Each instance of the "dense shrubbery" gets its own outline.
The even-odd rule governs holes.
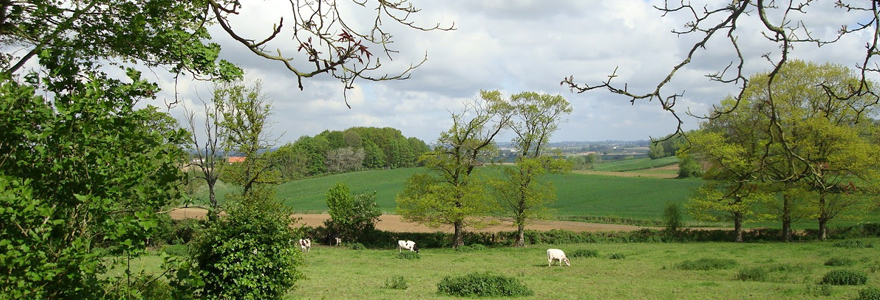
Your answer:
[[[867,283],[867,275],[863,272],[852,270],[832,270],[824,275],[821,281],[822,284],[841,285],[861,285]]]
[[[880,288],[874,287],[869,287],[859,291],[858,296],[855,300],[880,300]]]
[[[487,273],[472,273],[464,276],[454,277],[444,277],[438,285],[438,292],[441,293],[461,297],[491,297],[514,296],[530,296],[534,294],[532,290],[522,284],[515,278]]]
[[[599,255],[597,250],[589,249],[578,249],[569,254],[565,255],[569,258],[581,258],[581,257],[585,258],[598,257],[598,254]]]
[[[834,243],[833,246],[837,247],[846,248],[873,248],[873,244],[871,243],[865,243],[859,240],[845,240],[843,241],[839,241]]]
[[[778,282],[799,282],[803,276],[805,274],[809,272],[811,267],[806,265],[784,264],[773,264],[769,265],[764,265],[740,270],[735,277],[736,279],[744,281]]]
[[[686,260],[680,263],[675,265],[675,268],[683,270],[705,270],[724,269],[728,269],[734,267],[738,265],[737,261],[732,259],[708,258],[703,258],[695,260]]]
[[[826,260],[825,264],[823,265],[830,266],[847,266],[852,265],[856,262],[855,261],[849,258],[839,257],[833,257]]]
[[[411,260],[416,259],[420,259],[420,254],[415,252],[406,251],[404,252],[399,252],[397,256],[397,258]]]

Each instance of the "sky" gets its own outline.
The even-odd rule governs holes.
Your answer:
[[[564,96],[571,104],[574,111],[565,117],[551,138],[553,142],[572,141],[639,140],[662,137],[675,131],[678,122],[655,101],[630,102],[629,98],[601,90],[577,93],[559,84],[565,77],[573,76],[576,82],[593,85],[600,84],[617,68],[615,82],[626,84],[631,92],[642,94],[653,90],[686,55],[697,36],[673,34],[671,30],[682,29],[691,16],[685,12],[665,15],[653,7],[663,1],[619,0],[610,1],[552,0],[412,0],[412,4],[422,11],[409,17],[418,25],[430,27],[438,23],[442,26],[454,25],[455,30],[423,32],[385,23],[393,35],[393,62],[383,56],[381,73],[396,74],[427,56],[427,62],[412,72],[409,80],[374,82],[361,80],[343,97],[342,83],[328,75],[303,79],[304,89],[298,90],[295,76],[278,63],[258,58],[217,28],[211,28],[214,41],[222,45],[221,57],[241,66],[250,80],[260,80],[273,108],[270,134],[281,144],[294,141],[304,135],[313,136],[325,130],[344,130],[354,126],[398,128],[405,135],[431,143],[452,125],[451,112],[461,111],[464,102],[477,100],[480,90],[500,90],[505,96],[528,91]],[[735,89],[731,86],[709,81],[704,75],[720,71],[732,61],[734,52],[721,34],[696,53],[689,65],[678,72],[662,94],[685,93],[674,108],[683,118],[685,130],[698,128],[700,120],[686,116],[686,112],[702,115]],[[818,47],[813,44],[797,44],[793,57],[821,63],[831,62],[853,67],[862,60],[870,33],[855,33],[830,46]],[[257,39],[266,36],[284,12],[290,12],[290,1],[246,1],[240,15],[230,19],[237,32]],[[746,74],[769,71],[773,66],[761,54],[778,57],[779,48],[762,36],[755,12],[739,25],[737,38],[746,61]],[[807,14],[791,13],[790,19],[804,21],[813,37],[832,37],[842,24],[855,25],[862,16],[831,7],[833,1],[820,1],[807,8]],[[165,91],[158,101],[167,101],[175,90],[184,103],[170,110],[179,119],[184,105],[199,112],[202,101],[209,98],[211,86],[206,83],[182,80],[175,85],[169,76],[155,75]],[[367,24],[372,8],[344,7],[343,15],[354,24]],[[286,53],[293,53],[297,46],[283,41],[290,36],[270,45]],[[512,136],[505,134],[499,141],[509,141]],[[712,6],[725,1],[705,1]]]

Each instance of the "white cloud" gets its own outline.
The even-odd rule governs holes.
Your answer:
[[[628,82],[628,88],[635,93],[651,92],[673,67],[684,59],[696,36],[671,34],[672,29],[682,29],[689,17],[687,13],[670,14],[664,18],[652,5],[662,5],[662,1],[622,0],[611,1],[449,0],[445,1],[413,1],[422,11],[412,16],[418,25],[426,26],[455,24],[457,30],[425,32],[389,25],[395,41],[390,47],[401,52],[391,61],[382,56],[383,71],[394,74],[421,60],[427,51],[428,60],[412,73],[410,80],[379,82],[359,81],[343,96],[341,83],[327,75],[304,79],[304,91],[298,90],[296,78],[278,63],[260,59],[216,30],[211,30],[223,48],[223,57],[243,66],[250,76],[262,79],[265,90],[274,102],[275,132],[286,132],[283,141],[292,141],[303,135],[315,135],[324,130],[341,130],[355,126],[395,127],[407,135],[431,142],[451,125],[449,112],[461,109],[462,102],[476,98],[481,90],[499,89],[506,95],[526,91],[563,95],[572,103],[574,110],[553,136],[553,140],[632,140],[663,136],[675,130],[678,122],[656,102],[638,101],[632,105],[628,98],[602,91],[575,94],[559,84],[563,78],[572,75],[578,83],[599,84],[617,68],[617,83]],[[662,92],[666,95],[686,92],[674,108],[685,119],[685,129],[697,128],[698,120],[685,116],[688,110],[696,114],[706,113],[709,107],[733,91],[732,87],[709,82],[704,75],[719,71],[736,58],[722,32],[701,50],[687,68],[681,70]],[[819,48],[810,44],[796,44],[795,57],[822,62],[830,61],[852,67],[864,50],[864,43],[871,35],[859,33],[842,40],[838,44]],[[234,20],[237,28],[255,38],[264,37],[282,13],[289,13],[289,1],[260,1],[244,5],[249,10]],[[766,71],[771,65],[759,55],[769,52],[778,54],[778,46],[766,41],[754,14],[739,24],[738,41],[744,54],[750,56],[746,73]],[[812,27],[814,35],[832,36],[842,23],[853,25],[862,17],[849,14],[841,20],[831,3],[819,2],[806,15],[790,14]],[[208,90],[198,83],[182,83],[177,86],[182,98],[198,104],[196,90],[204,97]],[[352,25],[368,24],[373,10],[346,6],[345,17],[354,17]],[[270,46],[282,48],[285,53],[294,53],[296,48],[287,37]],[[161,85],[167,92],[172,90],[168,78]],[[710,1],[714,5],[723,5],[726,1]],[[377,55],[378,45],[370,47]]]

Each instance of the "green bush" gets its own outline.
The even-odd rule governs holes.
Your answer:
[[[195,240],[192,249],[192,256],[197,266],[197,273],[204,283],[199,298],[218,299],[278,299],[288,292],[302,275],[297,271],[302,262],[302,253],[293,243],[298,235],[290,228],[289,209],[271,199],[254,197],[233,204],[227,210],[228,215],[209,224]]]
[[[438,285],[438,292],[441,293],[459,297],[491,297],[514,296],[530,296],[534,294],[532,290],[522,284],[515,278],[492,274],[488,273],[472,273],[464,276],[454,277],[448,276],[443,278]]]
[[[397,257],[401,259],[406,259],[410,260],[415,259],[420,259],[420,255],[419,253],[407,251],[408,252],[400,252]]]
[[[873,248],[873,244],[871,243],[866,243],[859,240],[846,240],[844,241],[840,241],[833,244],[834,247],[849,248]]]
[[[676,269],[689,270],[704,270],[727,269],[732,268],[738,264],[736,260],[730,259],[708,258],[702,258],[695,260],[686,260],[682,262],[675,265]]]
[[[567,257],[572,258],[579,258],[583,257],[585,258],[598,257],[598,251],[593,249],[578,249],[567,255]]]
[[[859,290],[858,296],[855,300],[880,300],[880,288],[874,287],[870,287],[863,289]]]
[[[753,268],[749,268],[740,270],[735,277],[737,279],[743,281],[767,281],[769,271],[766,268],[756,267]]]
[[[387,279],[385,282],[384,288],[389,289],[395,289],[404,290],[408,289],[408,285],[406,279],[402,276],[394,276],[392,277]]]
[[[367,248],[361,243],[353,243],[348,246],[353,250],[364,250]]]
[[[481,244],[471,244],[470,247],[474,250],[478,251],[480,250],[484,250],[488,249],[485,245]]]
[[[853,259],[840,257],[832,257],[827,260],[824,264],[824,265],[829,266],[849,266],[854,264],[855,262]]]
[[[831,296],[831,289],[830,285],[824,284],[815,285],[811,284],[808,284],[806,290],[806,294],[810,296],[819,297],[821,296],[826,297]]]
[[[187,245],[167,245],[162,248],[164,252],[170,255],[179,256],[188,256],[188,250]]]
[[[609,253],[607,256],[608,259],[625,259],[625,255],[621,253]]]
[[[668,233],[673,233],[677,231],[682,227],[683,223],[683,216],[682,211],[679,204],[672,202],[668,202],[665,208],[663,217],[665,229]]]
[[[458,246],[460,247],[455,248],[455,251],[460,252],[470,252],[474,250],[474,249],[469,246],[465,245]]]
[[[867,275],[863,272],[851,270],[832,270],[825,274],[820,283],[824,284],[839,285],[861,285],[867,283]]]

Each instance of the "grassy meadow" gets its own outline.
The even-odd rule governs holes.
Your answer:
[[[851,299],[867,286],[880,286],[880,257],[877,248],[836,248],[833,242],[738,244],[731,243],[625,244],[535,245],[522,248],[493,248],[462,253],[451,249],[427,249],[422,251],[419,259],[400,259],[396,250],[352,250],[342,247],[316,247],[306,255],[306,266],[301,270],[307,278],[297,283],[297,291],[288,295],[287,299],[449,299],[454,297],[437,294],[437,285],[444,276],[461,276],[474,272],[489,272],[514,277],[534,291],[534,296],[523,298],[534,299],[790,299]],[[854,270],[868,274],[867,285],[859,286],[820,286],[819,282],[827,272],[836,269]],[[563,249],[570,256],[577,250],[596,250],[599,256],[571,258],[571,267],[547,266],[546,251],[549,247]],[[732,259],[736,264],[727,269],[707,270],[683,270],[676,267],[687,260],[696,260],[703,258]],[[743,281],[735,278],[739,272],[758,267],[770,268],[763,281]],[[386,281],[396,276],[403,276],[408,286],[406,290],[384,289]],[[842,257],[853,259],[849,266],[825,266],[828,260]],[[624,257],[619,259],[608,258],[614,254]],[[880,240],[865,240],[876,245]]]
[[[445,276],[461,276],[476,272],[488,272],[515,278],[534,292],[533,296],[520,298],[527,299],[854,299],[863,288],[880,286],[880,238],[860,239],[864,247],[842,247],[842,241],[787,243],[620,243],[545,245],[530,245],[524,248],[490,248],[465,252],[448,249],[423,249],[418,259],[401,259],[396,249],[377,249],[355,250],[345,247],[314,246],[305,256],[305,264],[300,270],[306,278],[297,282],[295,291],[288,293],[285,299],[452,299],[456,297],[437,294],[437,285]],[[844,286],[820,285],[823,276],[831,270],[851,270],[867,275],[866,285]],[[705,270],[682,269],[680,265],[706,258],[733,261],[724,268]],[[156,254],[132,260],[133,271],[160,272],[161,258]],[[571,267],[547,266],[546,251],[549,247],[563,249],[571,259]],[[407,286],[406,290],[386,288],[386,282],[401,275]],[[760,279],[744,281],[737,278],[741,274],[751,274],[760,269],[764,276]],[[597,257],[572,257],[577,251],[596,251]],[[828,266],[830,261],[843,262]]]

